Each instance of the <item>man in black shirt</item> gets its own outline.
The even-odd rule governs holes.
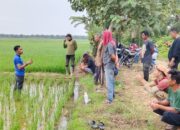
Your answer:
[[[143,47],[142,58],[143,68],[144,78],[147,82],[149,79],[149,74],[150,66],[152,62],[152,55],[154,52],[154,47],[153,43],[149,38],[149,33],[148,31],[144,31],[141,33],[144,44]]]
[[[169,67],[172,69],[178,69],[178,65],[180,61],[180,43],[179,30],[176,28],[171,28],[170,33],[171,37],[175,40],[174,41],[169,51],[168,55],[169,63]]]

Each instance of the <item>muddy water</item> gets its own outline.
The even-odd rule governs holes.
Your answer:
[[[28,129],[37,128],[37,130],[43,130],[49,128],[53,129],[55,122],[55,118],[57,117],[56,113],[57,111],[62,98],[66,93],[69,89],[69,83],[67,82],[68,83],[57,85],[44,85],[43,83],[35,84],[37,83],[25,84],[21,93],[14,93],[14,85],[11,85],[11,87],[7,87],[8,85],[3,86],[1,90],[0,91],[0,118],[3,122],[3,127],[0,127],[4,129],[4,130],[8,130],[12,128],[14,129],[18,129],[20,128],[24,130]],[[61,125],[63,129],[62,130],[66,129],[67,125],[67,121],[65,117],[61,119],[63,125]],[[77,96],[77,91],[76,94]]]

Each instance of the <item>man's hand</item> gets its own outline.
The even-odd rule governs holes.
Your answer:
[[[159,109],[159,104],[152,102],[150,105],[153,110],[155,110]]]
[[[32,59],[30,60],[25,64],[30,65],[33,63]]]

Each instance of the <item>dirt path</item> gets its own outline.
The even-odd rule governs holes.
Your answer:
[[[149,130],[147,129],[159,130],[164,129],[164,122],[163,124],[160,120],[160,117],[153,113],[150,107],[149,106],[150,101],[151,101],[155,98],[151,95],[146,91],[145,91],[143,86],[141,86],[138,80],[138,75],[142,74],[142,67],[139,63],[139,65],[135,65],[132,69],[129,69],[125,67],[121,68],[120,73],[120,74],[117,79],[123,84],[124,88],[124,90],[119,93],[122,94],[121,99],[125,101],[124,104],[129,110],[131,113],[132,118],[131,123],[131,125],[133,125],[134,128],[135,126],[137,130],[145,129]]]

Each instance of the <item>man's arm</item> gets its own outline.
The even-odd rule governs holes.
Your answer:
[[[17,64],[18,69],[21,69],[19,70],[26,68],[27,66],[32,64],[34,62],[32,60],[28,61],[29,62],[22,64],[24,65]]]
[[[165,100],[161,101],[156,102],[161,105],[168,106],[169,105],[169,101],[168,100]]]
[[[150,105],[153,110],[155,110],[159,109],[165,111],[176,113],[178,113],[178,112],[175,108],[168,106],[169,102],[166,100],[165,100],[161,102],[156,101],[158,102],[152,102]]]
[[[177,113],[179,112],[174,108],[173,107],[160,105],[158,103],[158,109],[159,109],[170,112]]]
[[[64,40],[63,44],[64,48],[67,48],[66,40]]]

